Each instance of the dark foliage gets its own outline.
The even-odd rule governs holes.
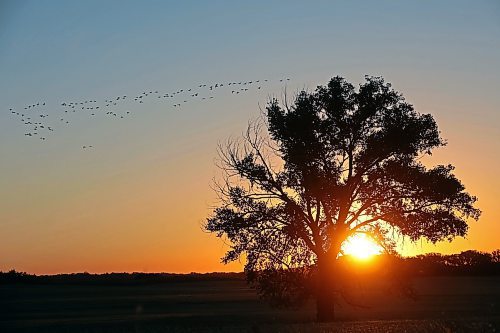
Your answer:
[[[496,260],[495,255],[500,250],[496,250],[491,253],[483,252],[472,250],[468,250],[457,254],[445,255],[434,253],[427,254],[405,259],[404,266],[413,273],[411,275],[475,275],[500,275],[500,262]]]
[[[266,278],[291,279],[270,271],[295,270],[311,270],[308,275],[317,275],[316,296],[325,298],[318,308],[324,308],[330,293],[338,289],[335,285],[335,262],[342,250],[342,243],[355,233],[363,233],[373,238],[391,254],[394,248],[390,235],[399,234],[413,241],[424,237],[433,243],[467,235],[469,218],[478,220],[480,212],[474,205],[476,198],[465,191],[465,187],[453,173],[453,165],[441,165],[431,168],[426,167],[420,159],[435,148],[445,145],[431,114],[419,114],[405,99],[380,77],[367,77],[357,90],[341,77],[335,77],[325,86],[320,86],[312,93],[302,91],[296,97],[292,105],[281,105],[274,99],[267,105],[265,125],[267,132],[263,134],[259,125],[250,126],[242,143],[230,142],[219,150],[226,178],[217,188],[221,203],[207,220],[205,229],[229,240],[231,247],[222,261],[227,262],[246,256],[245,271],[255,278],[264,273]],[[284,302],[301,299],[302,287],[298,288],[296,297],[291,295],[294,283],[290,284]],[[260,289],[264,296],[271,298],[282,295],[281,290],[269,292],[269,287]],[[265,278],[257,278],[259,284],[269,285]]]

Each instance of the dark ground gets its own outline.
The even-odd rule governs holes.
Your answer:
[[[15,284],[0,285],[0,332],[204,332],[410,332],[500,332],[500,277],[428,277],[415,279],[414,286],[418,295],[418,300],[401,298],[384,290],[377,290],[373,288],[361,289],[360,300],[369,308],[355,308],[345,305],[337,308],[338,322],[331,324],[314,324],[315,310],[312,303],[296,311],[274,309],[258,300],[254,291],[248,287],[244,281],[201,281],[175,282],[147,285],[114,286],[49,284],[45,285]]]

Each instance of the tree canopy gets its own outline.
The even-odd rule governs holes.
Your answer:
[[[326,86],[320,86],[313,92],[299,91],[291,105],[273,99],[267,104],[264,123],[250,125],[242,141],[229,141],[227,145],[220,147],[221,166],[226,176],[216,189],[222,201],[205,223],[207,230],[227,239],[231,247],[223,258],[224,263],[245,256],[245,271],[251,275],[266,272],[265,278],[260,280],[261,284],[269,283],[273,276],[270,272],[288,270],[317,275],[318,319],[329,320],[333,313],[331,302],[320,296],[335,291],[335,261],[341,253],[343,242],[355,233],[364,233],[376,241],[389,253],[394,253],[394,235],[402,235],[413,241],[424,238],[434,243],[467,235],[469,218],[478,219],[481,212],[474,206],[476,198],[465,191],[465,187],[453,173],[454,167],[450,165],[425,166],[420,159],[434,149],[445,145],[432,115],[419,113],[396,91],[380,77],[367,77],[358,89],[341,77],[333,77]]]

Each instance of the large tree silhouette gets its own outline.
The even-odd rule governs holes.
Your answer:
[[[274,98],[266,107],[264,126],[251,125],[241,141],[229,141],[227,145],[220,147],[221,164],[226,176],[216,189],[222,201],[207,220],[205,228],[228,240],[231,248],[221,260],[228,263],[241,257],[246,260],[245,270],[259,285],[261,293],[273,299],[290,303],[303,300],[310,291],[316,298],[318,320],[326,321],[334,319],[334,297],[338,291],[336,265],[344,240],[357,233],[366,233],[391,253],[394,248],[392,234],[403,235],[413,241],[423,238],[436,242],[466,235],[469,217],[478,220],[480,212],[474,205],[476,198],[468,193],[453,173],[453,165],[440,165],[430,168],[423,165],[420,158],[446,143],[439,134],[435,119],[429,114],[420,114],[396,91],[380,77],[367,77],[357,90],[343,78],[335,77],[325,86],[320,86],[312,93],[300,92],[291,105],[282,105]]]

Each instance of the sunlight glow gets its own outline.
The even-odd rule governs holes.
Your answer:
[[[368,259],[375,255],[382,253],[382,248],[378,245],[372,240],[364,234],[356,234],[345,241],[342,247],[342,249],[345,255],[350,255],[356,258],[364,260]]]

